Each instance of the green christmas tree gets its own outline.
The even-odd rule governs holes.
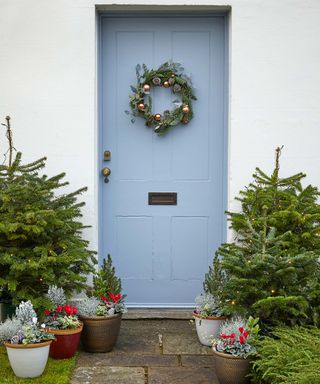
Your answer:
[[[117,277],[115,272],[115,268],[112,263],[112,259],[110,255],[108,255],[107,260],[103,258],[103,262],[99,270],[96,275],[93,279],[93,289],[94,293],[97,297],[104,296],[108,296],[109,293],[115,294],[120,294],[122,289],[121,284],[121,280]]]
[[[94,271],[93,265],[95,261],[94,252],[88,250],[88,242],[82,238],[82,231],[84,227],[80,221],[82,202],[77,202],[77,197],[87,189],[82,188],[72,193],[61,194],[60,190],[68,184],[64,179],[65,172],[52,177],[38,174],[45,166],[45,157],[28,164],[22,164],[22,154],[18,151],[15,156],[10,125],[10,117],[6,117],[6,127],[9,144],[9,155],[8,164],[0,165],[0,286],[11,295],[14,303],[30,299],[36,307],[41,306],[46,300],[44,296],[50,285],[56,285],[64,288],[66,294],[70,294],[74,290],[78,291],[86,287],[86,274]]]
[[[239,200],[242,208],[240,212],[228,212],[229,219],[236,236],[235,242],[222,244],[215,257],[215,264],[209,271],[205,278],[205,290],[210,291],[214,290],[213,275],[218,273],[226,275],[221,297],[226,313],[239,312],[259,317],[267,323],[272,324],[279,322],[288,323],[305,322],[318,323],[320,310],[320,267],[319,263],[320,245],[320,207],[317,201],[320,194],[317,188],[309,185],[304,188],[301,182],[305,175],[301,173],[285,178],[279,176],[279,161],[281,149],[277,147],[275,168],[270,177],[257,167],[253,176],[254,180],[246,189],[240,192]]]

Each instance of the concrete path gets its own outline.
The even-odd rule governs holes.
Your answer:
[[[108,353],[96,354],[81,352],[75,372],[72,379],[71,384],[102,384],[106,383],[121,384],[219,384],[214,371],[214,361],[210,347],[201,346],[198,340],[194,324],[187,320],[122,320],[120,335],[117,344],[112,352]]]

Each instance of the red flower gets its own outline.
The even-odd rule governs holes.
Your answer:
[[[106,299],[108,298],[104,296],[100,296],[100,299],[104,301],[108,300]]]
[[[242,334],[244,330],[244,328],[243,327],[239,327],[239,332]]]
[[[239,338],[240,344],[244,344],[246,342],[246,338],[242,335],[240,335]]]
[[[74,314],[74,310],[75,308],[77,312],[77,309],[70,305],[65,305],[63,308],[67,315],[72,315]]]
[[[244,331],[243,335],[246,337],[249,335],[248,331]]]
[[[115,295],[112,293],[109,294],[110,300],[111,298],[114,303],[118,303],[119,302],[121,298],[121,294],[120,293],[116,295]]]
[[[63,307],[61,306],[59,306],[54,310],[60,313],[62,312]]]
[[[225,339],[229,337],[225,334],[221,334],[220,337],[223,339]]]
[[[73,314],[77,314],[78,313],[78,309],[75,307],[73,307]]]
[[[230,338],[235,338],[235,334],[233,332],[231,335],[230,333]]]
[[[44,315],[49,316],[51,312],[49,309],[45,309],[47,310],[44,310]]]

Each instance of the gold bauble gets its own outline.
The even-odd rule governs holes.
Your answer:
[[[141,111],[143,111],[145,107],[144,103],[139,103],[138,105],[138,109]]]
[[[161,114],[155,114],[154,117],[155,122],[156,121],[160,121],[161,119]]]
[[[190,109],[188,105],[184,105],[182,108],[182,112],[185,113],[189,113],[190,111]]]
[[[164,81],[163,86],[166,88],[170,87],[170,85],[168,81]]]
[[[144,84],[143,89],[144,92],[149,92],[150,90],[150,85],[148,84]]]

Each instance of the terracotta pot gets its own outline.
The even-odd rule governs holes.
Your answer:
[[[51,340],[45,342],[34,344],[19,344],[3,343],[6,347],[7,352],[10,364],[16,376],[22,378],[33,378],[42,375],[47,363],[50,345],[53,341]]]
[[[75,329],[67,329],[63,330],[57,329],[47,329],[47,332],[55,335],[56,341],[53,341],[50,347],[49,356],[55,359],[63,359],[70,358],[74,356],[76,352],[80,342],[80,337],[83,327],[82,323],[81,326]]]
[[[104,316],[88,317],[80,316],[81,321],[83,322],[84,326],[81,339],[84,349],[88,352],[108,352],[112,350],[117,340],[119,334],[121,322],[122,314],[117,314],[109,316]]]
[[[250,379],[246,376],[251,372],[250,359],[246,359],[241,357],[234,356],[216,351],[215,347],[213,347],[213,351],[215,359],[215,371],[220,383],[221,384],[246,384],[250,383]]]
[[[212,316],[208,317],[203,317],[195,312],[194,311],[193,316],[195,320],[197,334],[199,339],[200,343],[206,346],[212,346],[212,339],[218,337],[220,326],[227,317],[223,316],[217,317]]]

